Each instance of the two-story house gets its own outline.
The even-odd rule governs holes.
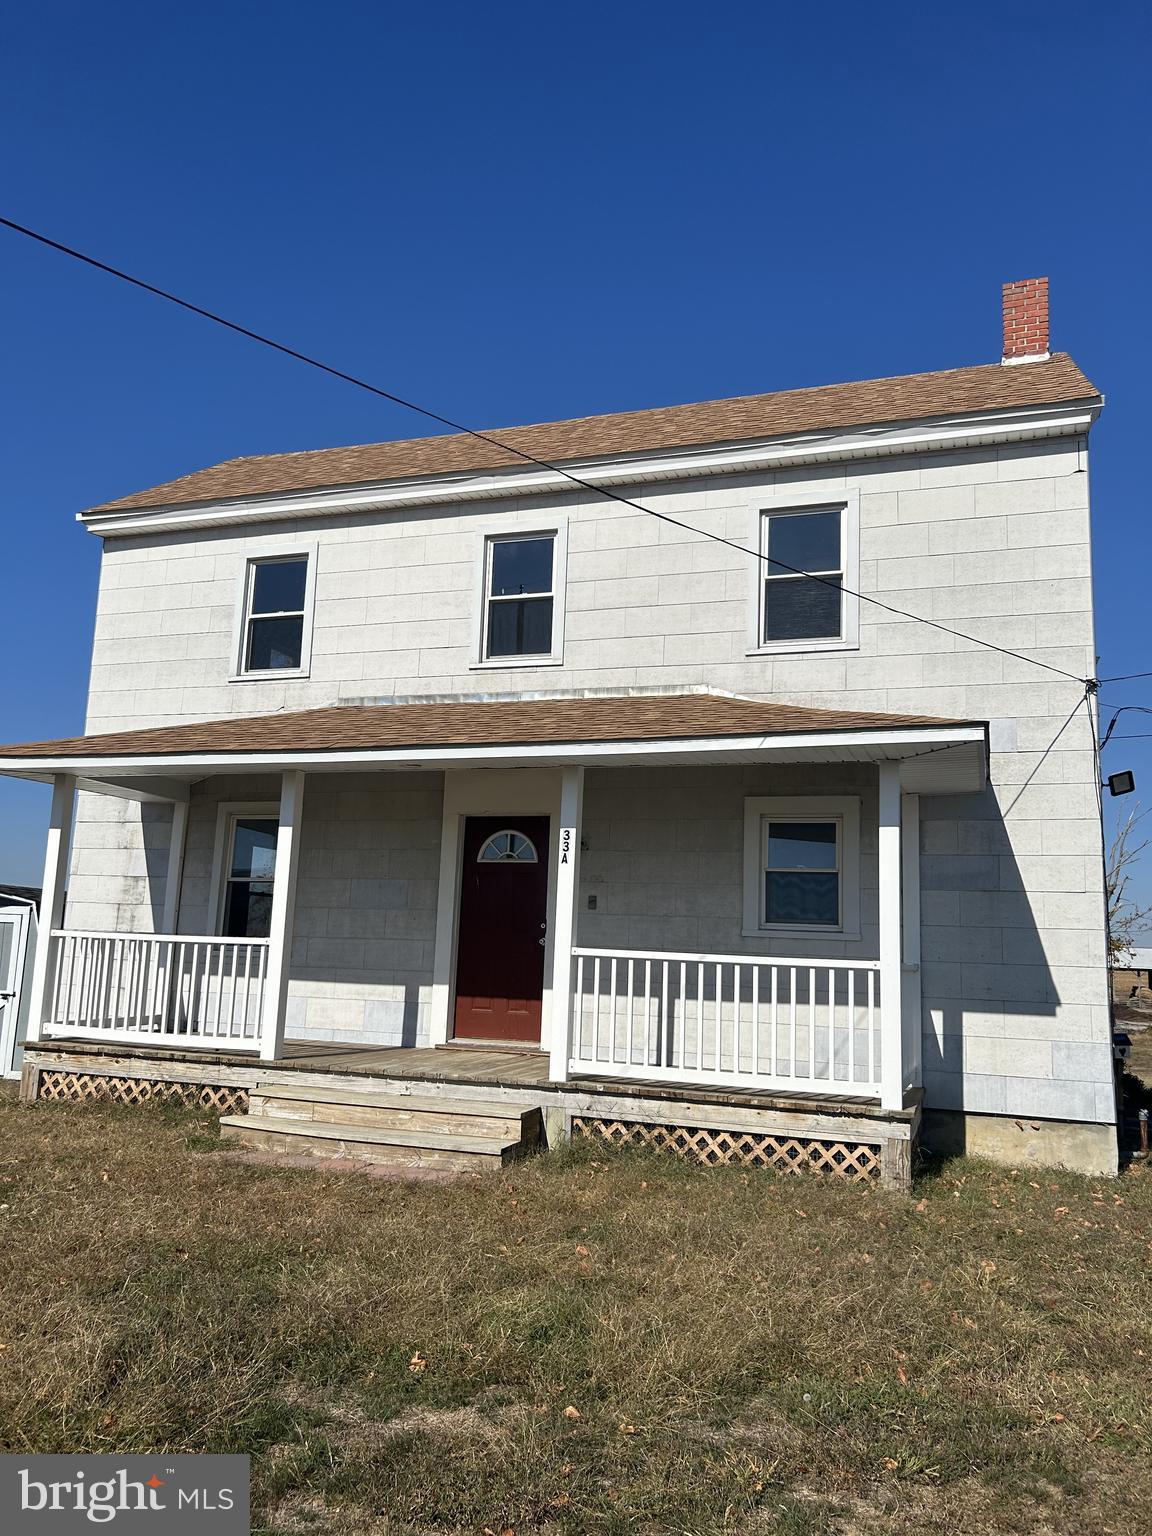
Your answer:
[[[103,549],[86,736],[0,749],[1,771],[55,784],[25,1073],[31,1095],[188,1093],[249,1114],[248,1137],[422,1161],[491,1113],[543,1115],[549,1128],[781,1164],[808,1163],[901,1181],[920,1125],[925,1144],[1109,1172],[1117,1164],[1094,723],[1087,437],[1103,400],[1067,354],[1049,354],[1046,281],[1006,287],[1002,363],[469,434],[232,460],[81,514]],[[449,1099],[463,1119],[435,1134],[436,1101]]]

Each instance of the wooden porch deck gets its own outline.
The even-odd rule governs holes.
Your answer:
[[[549,1081],[549,1060],[546,1052],[523,1049],[507,1050],[485,1047],[454,1046],[421,1048],[366,1046],[351,1042],[286,1041],[275,1066],[289,1066],[302,1070],[392,1078],[400,1077],[453,1081],[480,1082],[514,1086],[541,1085]]]
[[[878,1177],[892,1188],[909,1187],[911,1156],[920,1121],[920,1093],[911,1094],[901,1109],[886,1110],[874,1099],[795,1092],[770,1094],[738,1086],[662,1082],[578,1075],[563,1083],[550,1080],[548,1054],[535,1050],[460,1046],[382,1047],[347,1041],[288,1041],[276,1061],[260,1062],[249,1053],[57,1038],[26,1047],[21,1096],[79,1102],[101,1099],[134,1104],[157,1098],[216,1108],[226,1116],[246,1113],[250,1098],[291,1083],[294,1090],[315,1089],[317,1099],[347,1097],[349,1092],[393,1094],[426,1104],[445,1099],[540,1110],[550,1145],[578,1132],[608,1141],[663,1146],[706,1162],[751,1159],[776,1167],[816,1166],[852,1177]]]
[[[273,1062],[259,1062],[249,1053],[174,1047],[159,1043],[105,1045],[96,1041],[59,1038],[36,1043],[28,1048],[38,1062],[85,1059],[147,1067],[161,1077],[163,1066],[181,1067],[181,1076],[249,1082],[289,1073],[318,1074],[429,1084],[437,1083],[531,1094],[542,1102],[553,1095],[579,1095],[659,1101],[669,1105],[710,1105],[838,1117],[866,1117],[870,1121],[906,1124],[919,1120],[920,1094],[900,1110],[883,1110],[876,1098],[803,1092],[767,1093],[751,1088],[700,1083],[673,1084],[636,1078],[598,1077],[593,1074],[573,1074],[564,1085],[550,1079],[548,1053],[523,1047],[510,1049],[484,1046],[386,1047],[349,1041],[285,1041],[282,1055]]]

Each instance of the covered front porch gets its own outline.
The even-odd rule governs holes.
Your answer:
[[[968,792],[983,785],[986,751],[983,725],[806,710],[708,694],[341,708],[3,749],[2,769],[54,783],[43,909],[50,936],[36,958],[27,1043],[51,1049],[258,1063],[263,1070],[290,1070],[302,1054],[330,1054],[348,1076],[351,1052],[376,1053],[378,1076],[394,1050],[444,1062],[477,1052],[523,1064],[531,1088],[705,1102],[735,1094],[747,1111],[803,1101],[893,1115],[908,1113],[920,1086],[918,795]],[[165,809],[167,843],[146,861],[149,898],[128,924],[82,926],[64,915],[68,854],[78,789]],[[274,866],[236,871],[236,845],[220,828],[273,824]],[[266,932],[228,932],[229,913],[242,907]],[[406,822],[423,829],[398,856],[389,827]],[[378,1040],[367,1038],[372,1020],[390,1021]],[[539,910],[523,895],[536,882]]]

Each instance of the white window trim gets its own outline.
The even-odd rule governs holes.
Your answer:
[[[811,797],[748,797],[745,801],[744,824],[744,895],[743,936],[751,938],[790,935],[812,937],[822,935],[847,940],[860,939],[860,799],[853,796],[819,796]],[[785,820],[838,821],[840,829],[839,838],[841,924],[835,927],[822,924],[768,924],[762,920],[764,873],[762,859],[764,819]]]
[[[561,666],[563,662],[568,526],[566,518],[556,518],[548,521],[494,525],[481,531],[479,548],[476,559],[477,571],[475,609],[474,659],[470,664],[470,670],[504,670],[545,666]],[[550,652],[538,655],[486,658],[490,550],[493,543],[510,539],[529,539],[535,537],[553,538],[553,588],[552,647]]]
[[[317,544],[313,542],[265,549],[245,554],[239,574],[233,629],[231,682],[263,682],[307,678],[310,674],[314,614]],[[245,662],[249,614],[248,609],[253,567],[259,564],[294,558],[307,560],[301,646],[301,665],[296,668],[245,670]]]
[[[277,801],[250,802],[228,802],[218,802],[210,888],[207,931],[212,934],[221,934],[225,910],[224,891],[230,859],[233,823],[239,817],[260,817],[279,821],[281,807]]]
[[[842,635],[834,639],[762,641],[765,563],[763,559],[750,561],[748,656],[778,656],[859,650],[859,619],[860,599],[852,594],[860,591],[860,492],[854,489],[830,494],[791,494],[786,492],[759,498],[750,505],[750,546],[764,555],[765,514],[814,511],[824,508],[842,510],[842,579],[844,590],[842,601]]]

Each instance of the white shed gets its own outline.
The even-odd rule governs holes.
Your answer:
[[[20,1077],[32,971],[38,931],[39,889],[0,885],[0,1077]]]

